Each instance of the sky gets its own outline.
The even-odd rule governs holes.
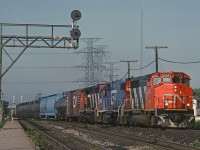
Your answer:
[[[138,62],[130,64],[132,69],[140,68],[141,31],[141,4],[142,0],[19,0],[15,1],[11,0],[0,0],[0,23],[35,24],[48,24],[53,25],[58,24],[65,25],[69,25],[71,21],[71,12],[74,10],[80,10],[82,17],[77,23],[81,32],[81,38],[103,38],[94,43],[94,46],[105,45],[107,53],[106,62],[117,62],[113,67],[117,68],[114,74],[118,75],[118,79],[123,78],[127,71],[127,63],[120,63],[120,60],[138,60]],[[145,49],[146,46],[167,46],[168,48],[158,50],[159,58],[175,62],[195,62],[200,61],[200,14],[200,0],[143,0],[143,66],[150,64],[155,58],[155,53],[153,49]],[[88,45],[80,39],[79,49],[40,49],[28,48],[25,52],[8,72],[4,75],[2,88],[5,100],[12,101],[14,96],[17,104],[23,95],[23,101],[29,101],[34,99],[39,92],[44,96],[81,87],[83,83],[71,82],[84,77],[84,71],[80,69],[70,68],[85,63],[83,55],[73,53],[84,49]],[[187,64],[171,63],[165,61],[159,60],[159,71],[182,71],[191,76],[191,84],[192,88],[200,88],[199,73],[199,63],[191,63]],[[5,34],[18,35],[24,33],[24,30],[20,28],[8,28],[3,30]],[[6,52],[14,59],[23,48],[5,48]],[[45,29],[41,29],[34,28],[31,32],[35,35],[46,35],[51,32]],[[142,70],[144,75],[155,72],[155,63]],[[3,57],[3,71],[12,62],[4,52]],[[139,76],[141,71],[135,70],[131,70],[131,76]],[[69,36],[69,31],[58,31],[61,35]]]

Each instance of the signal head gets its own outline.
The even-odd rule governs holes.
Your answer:
[[[73,10],[71,13],[71,18],[75,21],[79,20],[81,17],[81,12],[78,10]]]
[[[71,30],[70,33],[71,37],[75,40],[78,40],[81,35],[81,33],[79,29],[75,29],[75,28]]]

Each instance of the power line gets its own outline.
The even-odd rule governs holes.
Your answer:
[[[120,80],[120,81],[124,79],[128,73],[128,71]]]
[[[60,55],[71,54],[75,54],[72,52],[66,52],[64,53],[25,53],[22,55]],[[17,55],[20,53],[10,53],[9,54]],[[2,54],[7,54],[5,53],[4,53]]]
[[[130,69],[133,70],[140,70],[146,68],[155,62],[155,60],[153,61],[147,65],[141,68],[137,69]]]
[[[188,62],[177,62],[164,59],[160,58],[157,58],[160,60],[171,63],[184,64],[189,64],[200,63],[200,61]]]
[[[59,67],[55,66],[57,67],[11,67],[14,69],[70,69],[74,67]],[[4,66],[3,68],[5,68]]]
[[[7,81],[1,83],[8,84],[62,84],[69,83],[73,83],[73,81],[65,81],[51,82],[5,82]]]

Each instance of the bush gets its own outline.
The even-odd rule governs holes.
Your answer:
[[[200,129],[200,120],[199,120],[195,122],[195,129]]]
[[[196,147],[200,147],[200,142],[197,140],[193,142],[192,145]]]

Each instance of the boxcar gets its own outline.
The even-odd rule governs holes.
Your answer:
[[[80,118],[80,112],[81,108],[79,108],[83,105],[81,105],[82,101],[81,103],[82,97],[82,89],[78,89],[76,90],[67,92],[66,107],[66,119],[67,121],[71,121],[76,120]]]

